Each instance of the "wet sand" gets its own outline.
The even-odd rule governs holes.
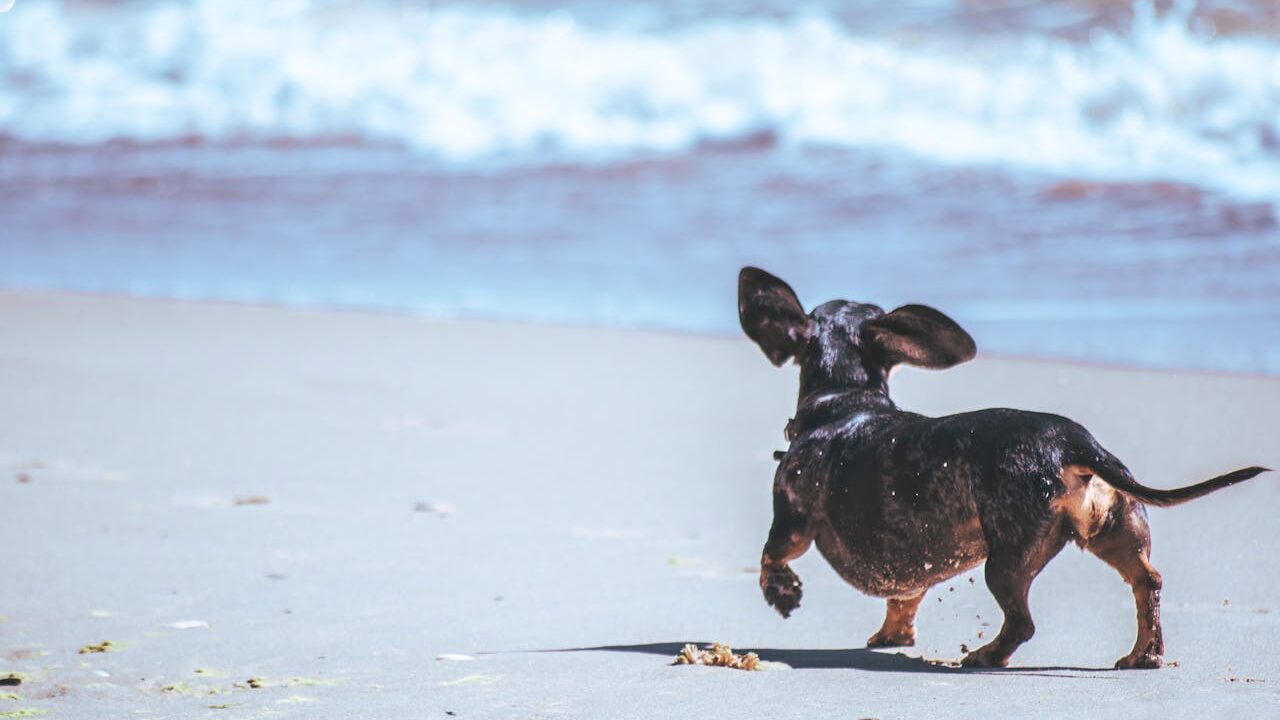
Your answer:
[[[880,623],[882,604],[845,586],[814,552],[794,564],[806,587],[804,605],[785,622],[761,600],[754,569],[770,518],[771,457],[794,402],[795,369],[777,370],[746,340],[60,295],[0,293],[0,547],[5,548],[0,614],[0,679],[18,672],[21,684],[0,686],[0,718],[30,710],[58,718],[743,717],[1257,717],[1280,713],[1278,475],[1268,475],[1181,508],[1152,511],[1155,565],[1164,574],[1164,622],[1170,667],[1159,671],[1111,672],[1135,635],[1132,599],[1118,576],[1096,559],[1068,547],[1039,578],[1031,597],[1038,631],[1005,671],[965,672],[928,662],[955,659],[997,630],[1000,615],[976,571],[935,588],[921,608],[917,648],[871,652],[860,647]],[[1253,463],[1280,468],[1280,380],[982,358],[944,373],[905,371],[894,376],[894,398],[905,407],[932,415],[1002,405],[1062,413],[1084,423],[1147,484],[1170,488]],[[723,642],[792,667],[765,672],[667,666],[684,643]]]

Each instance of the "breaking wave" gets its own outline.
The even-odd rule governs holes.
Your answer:
[[[861,36],[825,14],[798,15],[787,19],[709,18],[662,29],[580,22],[567,13],[535,14],[473,6],[339,3],[302,0],[194,0],[184,3],[137,2],[103,6],[22,0],[0,19],[0,133],[18,141],[63,144],[183,142],[392,143],[452,162],[509,157],[607,158],[638,152],[680,152],[708,143],[766,139],[770,143],[879,149],[948,163],[1009,165],[1073,177],[1173,180],[1254,198],[1280,199],[1280,45],[1261,37],[1208,37],[1190,30],[1185,16],[1145,11],[1124,34],[1098,31],[1081,43],[1048,36]]]

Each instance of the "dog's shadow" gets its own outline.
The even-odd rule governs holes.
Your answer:
[[[761,660],[784,663],[794,669],[849,669],[874,672],[901,672],[961,675],[990,673],[1078,678],[1096,678],[1095,673],[1112,673],[1114,668],[1062,666],[1035,666],[1004,668],[967,668],[901,653],[876,651],[865,648],[837,649],[806,649],[750,648],[739,652],[755,652]],[[710,646],[705,642],[661,642],[657,643],[572,648],[556,650],[549,652],[616,652],[653,654],[674,658],[687,643],[702,647]]]

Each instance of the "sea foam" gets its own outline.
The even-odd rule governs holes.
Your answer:
[[[639,152],[681,152],[702,144],[764,138],[782,145],[827,145],[901,152],[943,163],[1011,165],[1054,174],[1095,179],[1157,179],[1196,184],[1247,198],[1280,199],[1280,47],[1264,38],[1201,36],[1189,30],[1185,15],[1141,12],[1125,34],[1098,31],[1085,43],[1042,35],[965,36],[897,35],[863,36],[824,14],[800,14],[784,19],[706,18],[658,30],[628,23],[585,23],[564,12],[534,15],[477,6],[331,3],[303,0],[200,0],[87,7],[29,0],[0,17],[0,133],[21,141],[82,145],[120,139],[137,142],[370,142],[402,145],[449,162],[552,156],[596,161]]]

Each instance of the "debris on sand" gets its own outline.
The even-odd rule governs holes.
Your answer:
[[[0,686],[17,686],[22,684],[23,680],[23,676],[17,673],[10,673],[0,678]]]
[[[761,670],[759,657],[755,653],[735,654],[729,646],[719,643],[713,643],[709,648],[700,651],[695,644],[686,644],[671,665],[709,665],[749,671]]]
[[[260,689],[266,687],[282,687],[332,685],[333,681],[328,680],[295,676],[287,680],[270,682],[265,678],[255,676],[243,681],[232,683],[235,687],[246,689]]]
[[[5,712],[0,712],[0,718],[18,718],[35,717],[45,715],[46,711],[29,708],[23,708],[17,710]]]
[[[87,645],[82,647],[78,650],[78,654],[88,654],[112,652],[119,648],[117,645],[108,640],[100,643]]]

